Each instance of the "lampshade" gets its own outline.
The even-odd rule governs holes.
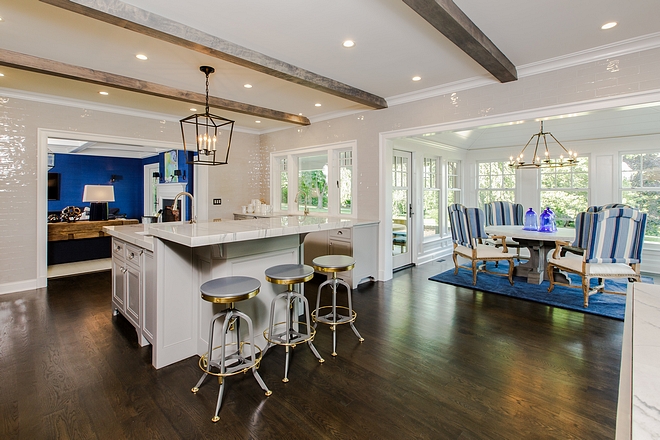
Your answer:
[[[84,189],[83,198],[82,202],[115,202],[114,191],[114,187],[111,185],[85,185]]]

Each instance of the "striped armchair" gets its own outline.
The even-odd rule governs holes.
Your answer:
[[[571,243],[558,241],[556,248],[548,263],[547,271],[549,275],[550,285],[548,291],[552,291],[555,285],[554,276],[554,268],[581,276],[584,300],[583,307],[588,307],[589,295],[597,292],[616,293],[604,290],[604,278],[626,278],[640,282],[639,264],[641,257],[647,214],[633,208],[613,208],[592,212],[581,212],[576,218],[576,239],[571,245],[585,249],[582,258],[560,256],[560,247]],[[590,289],[590,278],[598,278],[598,285]]]
[[[520,204],[516,204],[506,201],[494,201],[496,202],[485,203],[484,210],[486,217],[486,223],[488,226],[495,225],[517,225],[524,226],[524,207]]]
[[[486,217],[486,223],[488,226],[495,225],[524,225],[524,209],[523,205],[505,201],[497,201],[493,202],[487,203],[484,206],[484,210]],[[507,247],[514,248],[517,250],[517,259],[520,260],[520,251],[521,247],[520,243],[510,238],[505,239]],[[488,240],[487,243],[492,245],[499,246],[498,243],[493,240]]]
[[[576,234],[576,241],[572,244],[568,246],[563,246],[561,252],[561,257],[565,256],[567,252],[570,252],[577,255],[583,255],[585,246],[581,241],[581,239],[579,243],[578,241],[580,226],[578,223],[578,217],[582,218],[579,213],[577,218],[575,222]],[[613,203],[600,206],[596,205],[588,207],[586,211],[590,213],[599,212],[605,209],[620,208],[631,208],[629,205],[616,203]]]
[[[503,236],[498,236],[489,237],[485,231],[485,213],[479,208],[467,208],[459,204],[453,204],[448,207],[452,237],[454,245],[453,258],[455,266],[454,274],[458,273],[459,266],[458,261],[459,256],[470,260],[472,264],[473,280],[473,285],[476,284],[478,268],[477,261],[494,261],[507,260],[509,264],[508,279],[513,286],[513,271],[515,254],[509,253]],[[496,248],[482,243],[487,238],[499,239],[501,248]]]

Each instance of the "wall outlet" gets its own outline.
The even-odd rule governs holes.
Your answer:
[[[214,198],[213,201],[213,205],[221,205],[222,201],[222,199],[220,198]]]

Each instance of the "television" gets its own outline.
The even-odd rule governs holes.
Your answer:
[[[48,172],[48,200],[60,201],[60,177],[61,177],[60,173],[52,173]]]

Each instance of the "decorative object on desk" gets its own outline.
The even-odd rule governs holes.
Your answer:
[[[123,180],[123,176],[121,175],[112,174],[111,177],[110,182],[113,183],[120,180]]]
[[[492,294],[497,294],[540,303],[552,306],[584,313],[598,315],[620,320],[624,320],[625,306],[625,296],[621,295],[601,293],[590,296],[590,303],[588,308],[583,308],[583,298],[579,289],[564,286],[556,285],[552,293],[546,292],[550,282],[544,281],[539,285],[533,285],[525,283],[523,278],[515,277],[516,282],[512,287],[506,280],[499,276],[495,276],[488,273],[480,274],[476,286],[472,285],[471,277],[467,271],[459,271],[458,275],[453,274],[453,268],[432,277],[429,280],[480,291]],[[626,281],[605,280],[607,290],[625,293],[627,288]],[[487,262],[486,267],[489,272],[506,273],[508,269],[507,265],[501,262],[497,268],[493,262]],[[642,282],[653,284],[653,279],[649,277],[642,277]],[[570,275],[572,281],[580,285],[580,278]],[[484,300],[483,304],[487,304]]]
[[[531,137],[518,156],[515,158],[511,156],[509,162],[509,166],[516,169],[533,168],[548,168],[569,167],[577,165],[577,153],[566,149],[550,132],[543,132],[543,121],[540,121],[540,131]],[[564,153],[560,153],[558,157],[552,158],[549,151],[547,142],[546,135],[550,135],[553,140],[560,146]],[[536,137],[534,152],[532,156],[531,162],[525,162],[524,157],[525,150]],[[542,138],[543,140],[544,154],[542,159],[538,154],[539,145]]]
[[[523,230],[534,231],[538,231],[539,228],[538,223],[538,216],[531,206],[525,214],[525,222]]]
[[[538,230],[540,232],[545,232],[549,233],[556,232],[557,230],[554,214],[548,206],[540,216],[540,224]]]
[[[208,66],[201,66],[200,70],[206,75],[206,93],[205,112],[201,114],[195,114],[180,120],[184,151],[186,155],[186,159],[188,164],[216,165],[227,164],[234,125],[234,121],[209,113],[209,75],[215,72],[215,68]],[[194,150],[197,154],[190,157],[186,152]],[[192,144],[196,146],[195,150],[191,149]]]
[[[75,206],[67,206],[61,211],[60,220],[66,222],[74,222],[80,219],[82,212],[80,208]]]
[[[178,153],[176,150],[172,150],[164,153],[164,175],[167,182],[177,182],[175,172],[178,168]]]
[[[108,220],[108,202],[115,202],[114,191],[114,187],[111,185],[85,185],[83,195],[83,202],[90,202],[90,220],[93,221]]]
[[[172,180],[174,182],[178,182],[181,178],[182,174],[181,170],[176,169],[173,173]]]

